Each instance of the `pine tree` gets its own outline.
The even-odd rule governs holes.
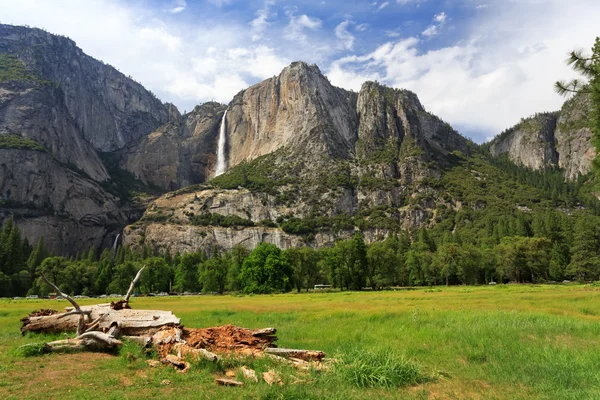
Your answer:
[[[34,249],[30,255],[27,261],[27,267],[31,275],[35,276],[37,268],[40,266],[44,259],[48,257],[48,253],[45,247],[44,241],[44,237],[41,237],[38,241]]]
[[[580,281],[588,279],[598,279],[600,276],[600,221],[587,215],[584,215],[579,218],[575,227],[574,236],[574,241],[572,249],[572,257],[567,272]]]

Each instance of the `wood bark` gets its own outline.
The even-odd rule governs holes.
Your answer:
[[[137,336],[151,336],[163,327],[168,326],[180,326],[180,320],[171,311],[157,310],[141,310],[127,309],[113,310],[109,303],[90,306],[81,306],[81,311],[87,314],[92,321],[84,331],[92,329],[107,332],[114,323],[118,324],[122,335]],[[24,318],[21,333],[32,332],[58,333],[78,330],[80,314],[70,314],[68,308],[65,313],[61,313],[45,316],[31,316]]]

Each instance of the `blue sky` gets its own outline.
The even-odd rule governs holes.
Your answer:
[[[365,80],[376,80],[394,87],[412,89],[427,109],[449,122],[463,134],[481,142],[518,122],[520,118],[540,111],[557,110],[564,100],[552,92],[553,81],[573,76],[564,63],[568,50],[579,47],[590,48],[596,35],[600,35],[596,17],[600,14],[600,2],[595,0],[392,0],[384,1],[312,0],[302,1],[280,0],[132,0],[52,0],[0,0],[0,22],[41,27],[51,32],[69,36],[87,53],[112,65],[143,84],[165,101],[173,102],[183,112],[204,101],[213,100],[228,103],[236,93],[250,85],[277,74],[291,61],[302,60],[317,64],[335,85],[357,91]]]

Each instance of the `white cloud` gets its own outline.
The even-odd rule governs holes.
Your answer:
[[[382,10],[389,5],[389,1],[388,3],[387,1],[382,3],[377,7],[376,12],[378,12]]]
[[[441,12],[441,13],[435,15],[433,19],[436,22],[442,24],[446,22],[447,16],[445,12]]]
[[[288,13],[289,19],[290,17],[289,23],[286,28],[285,37],[289,40],[302,42],[306,41],[307,37],[303,30],[307,29],[314,30],[320,29],[322,25],[322,21],[318,18],[314,17],[310,17],[305,14],[299,15],[301,16],[296,16],[292,13]]]
[[[505,1],[498,0],[485,11],[485,16],[472,21],[467,39],[452,46],[421,52],[419,38],[409,38],[383,44],[371,53],[343,58],[332,63],[328,75],[333,84],[355,90],[359,88],[362,81],[375,79],[392,86],[413,90],[428,109],[480,141],[517,123],[521,118],[537,112],[557,110],[565,100],[553,92],[553,83],[558,79],[571,77],[572,73],[564,62],[568,50],[579,47],[590,48],[597,33],[597,26],[585,16],[600,14],[600,3],[583,0],[574,0],[570,7],[565,8],[561,0],[538,0],[511,2],[508,8]],[[565,24],[565,21],[581,21],[576,24]]]
[[[271,14],[270,7],[275,4],[275,0],[266,0],[263,7],[257,12],[257,16],[250,24],[252,28],[252,41],[256,41],[261,39],[266,29],[269,25],[268,19]]]
[[[355,27],[356,31],[363,32],[363,31],[367,31],[369,29],[370,25],[366,23],[361,23],[363,24],[360,24]]]
[[[341,43],[344,49],[349,50],[353,48],[355,37],[348,31],[348,27],[352,22],[347,20],[336,26],[335,30],[335,34]]]
[[[447,16],[445,12],[441,12],[441,13],[434,15],[433,20],[434,24],[431,25],[426,28],[422,33],[422,35],[427,37],[431,37],[435,36],[439,34],[439,27],[443,26],[447,20]]]
[[[168,10],[167,11],[174,14],[182,12],[186,7],[187,6],[186,1],[187,0],[175,0],[174,5],[174,7]]]
[[[436,25],[429,25],[422,33],[422,35],[429,37],[435,36],[438,34],[438,30]]]

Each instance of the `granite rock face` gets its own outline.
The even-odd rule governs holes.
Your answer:
[[[70,39],[45,32],[41,30],[0,24],[0,53],[17,55],[29,70],[60,88],[64,102],[69,113],[74,120],[82,135],[97,150],[105,152],[113,151],[142,136],[168,121],[168,111],[161,102],[141,85],[110,66],[87,55]]]
[[[118,198],[107,193],[100,185],[81,174],[64,167],[48,151],[25,149],[0,149],[0,191],[4,203],[0,208],[0,219],[12,215],[24,235],[33,243],[43,236],[48,247],[59,254],[73,254],[80,250],[105,243],[112,239],[107,236],[129,219],[126,211],[120,207]]]
[[[490,152],[494,157],[504,153],[515,163],[537,170],[549,167],[559,167],[565,170],[565,179],[574,180],[580,174],[584,175],[591,170],[591,163],[596,154],[594,147],[591,142],[592,131],[590,125],[591,101],[588,94],[577,94],[566,102],[559,112],[539,114],[523,120],[517,125],[494,138],[490,144]]]
[[[525,119],[517,125],[504,133],[492,142],[490,149],[491,154],[495,156],[502,154],[507,153],[510,159],[517,164],[536,170],[558,165],[558,155],[555,144],[555,133],[557,125],[558,113],[546,113]]]
[[[296,61],[284,69],[279,76],[266,80],[237,94],[229,106],[227,117],[227,140],[228,167],[230,168],[245,160],[251,160],[284,147],[295,149],[302,149],[303,153],[339,157],[348,157],[352,152],[356,137],[357,118],[355,106],[357,94],[332,86],[320,72],[319,67]]]
[[[368,210],[380,209],[382,215],[406,229],[418,228],[430,222],[442,200],[430,195],[428,186],[420,184],[427,178],[440,178],[443,168],[452,162],[452,152],[470,153],[469,142],[448,125],[425,110],[415,94],[408,91],[391,89],[374,82],[365,83],[358,94],[333,87],[315,66],[295,62],[279,75],[238,94],[231,104],[226,118],[230,169],[243,162],[260,163],[261,179],[287,183],[266,190],[222,189],[201,185],[167,194],[154,201],[140,221],[126,228],[123,242],[135,247],[143,244],[172,252],[209,251],[215,246],[227,250],[239,244],[251,249],[263,241],[275,244],[283,249],[303,245],[317,247],[333,245],[336,240],[353,237],[354,229],[347,226],[341,229],[322,229],[310,235],[291,234],[272,224],[290,217],[303,218],[353,216]],[[209,214],[242,219],[254,226],[198,226],[195,219]],[[392,229],[363,229],[367,243],[389,235]]]
[[[213,176],[216,161],[215,157],[220,125],[226,106],[212,102],[195,107],[194,111],[181,116],[173,105],[171,109],[171,121],[160,127],[126,149],[123,153],[121,165],[125,169],[129,170],[145,182],[166,191],[178,189],[193,184],[206,181]]]
[[[565,174],[568,179],[574,179],[580,174],[587,174],[591,169],[592,161],[596,155],[595,149],[591,142],[592,132],[590,121],[592,107],[589,95],[576,95],[565,103],[562,108],[557,123],[557,128],[555,132],[556,146],[556,150],[559,155],[558,165],[565,170]]]
[[[124,226],[140,217],[139,205],[134,205],[110,192],[107,188],[116,186],[99,153],[118,150],[169,120],[169,110],[147,90],[115,69],[84,54],[72,40],[35,29],[0,24],[0,67],[3,71],[0,82],[0,222],[11,216],[32,244],[44,235],[48,248],[58,254],[72,254],[93,246],[97,247],[109,243]]]

